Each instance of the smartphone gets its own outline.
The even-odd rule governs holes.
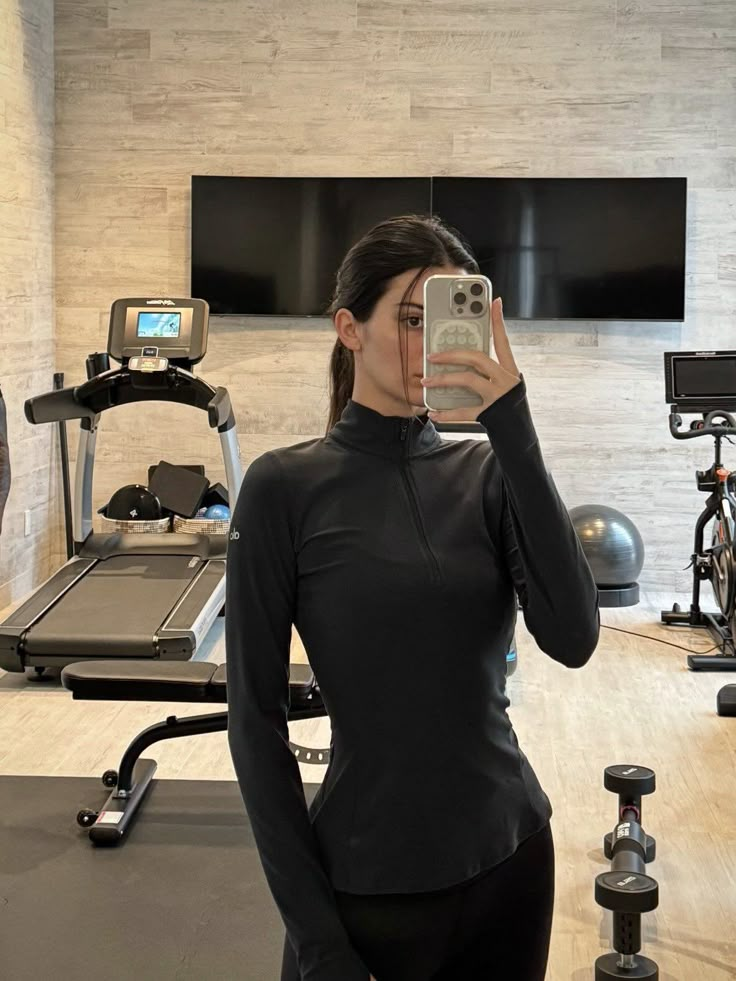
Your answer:
[[[429,377],[446,372],[476,370],[468,365],[438,364],[426,360],[429,354],[455,350],[478,350],[492,357],[492,334],[491,321],[492,283],[487,277],[479,274],[464,275],[432,275],[424,283],[424,376]],[[471,389],[461,386],[443,386],[424,389],[424,404],[431,410],[444,410],[475,407],[482,404],[483,398]]]

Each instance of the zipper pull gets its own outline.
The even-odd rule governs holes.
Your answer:
[[[401,431],[400,438],[402,442],[406,439],[407,432],[409,423],[408,420],[402,420],[401,425]]]

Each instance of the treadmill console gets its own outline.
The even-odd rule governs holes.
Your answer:
[[[107,349],[110,356],[119,362],[127,362],[130,358],[155,357],[165,358],[174,363],[193,365],[201,361],[206,352],[208,327],[209,307],[206,301],[199,299],[154,298],[125,298],[114,301],[112,305]]]

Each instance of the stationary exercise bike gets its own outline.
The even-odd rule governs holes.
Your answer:
[[[682,613],[678,604],[674,604],[672,612],[662,611],[662,619],[664,623],[707,627],[721,647],[721,655],[688,655],[688,666],[694,670],[736,670],[736,564],[734,554],[734,542],[736,523],[736,471],[728,471],[721,462],[721,439],[736,435],[736,419],[729,413],[719,409],[705,414],[703,421],[691,423],[689,431],[681,432],[677,429],[683,419],[676,413],[670,414],[670,428],[674,438],[683,439],[714,434],[716,443],[715,461],[707,471],[696,471],[697,486],[699,490],[711,493],[696,525],[694,552],[691,561],[694,579],[693,598],[689,613]],[[721,614],[702,612],[699,605],[700,582],[709,580]],[[712,518],[710,548],[704,548],[705,527]],[[721,417],[726,421],[716,422]]]
[[[736,436],[736,418],[730,413],[736,411],[736,351],[718,352],[665,352],[667,399],[671,404],[669,420],[670,431],[675,439],[689,439],[712,435],[715,440],[715,460],[708,470],[695,472],[698,489],[709,494],[703,511],[698,518],[691,564],[693,568],[693,593],[690,611],[682,612],[677,602],[670,611],[661,611],[663,623],[707,628],[722,649],[719,655],[688,655],[688,667],[693,670],[736,670],[736,554],[734,548],[736,536],[736,471],[729,471],[722,463],[721,440]],[[710,582],[720,613],[703,612],[700,607],[700,583],[705,580]],[[682,418],[681,413],[699,413],[703,418],[691,422],[688,430],[681,430]],[[711,520],[710,547],[704,548],[705,528]]]

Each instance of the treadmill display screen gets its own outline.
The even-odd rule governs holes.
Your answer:
[[[181,313],[177,312],[139,312],[137,326],[137,337],[141,338],[160,337],[178,337],[180,332]]]

